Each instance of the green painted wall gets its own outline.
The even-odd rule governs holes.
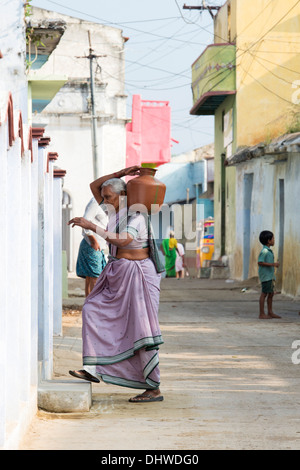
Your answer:
[[[228,44],[222,45],[210,44],[192,66],[192,80],[193,100],[194,104],[206,93],[220,91],[228,92],[236,89],[235,63],[236,51],[235,45]]]
[[[229,167],[224,165],[226,150],[224,146],[224,115],[233,108],[233,135],[232,152],[236,151],[236,115],[235,96],[228,96],[217,110],[215,114],[215,148],[214,199],[215,233],[215,252],[218,257],[225,254],[230,256],[233,253],[235,244],[235,236],[234,236],[236,224],[235,210],[236,192],[236,180],[235,167]]]

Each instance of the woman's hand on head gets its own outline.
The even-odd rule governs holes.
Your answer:
[[[141,174],[140,173],[140,169],[143,167],[137,166],[133,166],[131,167],[126,168],[121,172],[124,172],[124,176],[133,176]]]

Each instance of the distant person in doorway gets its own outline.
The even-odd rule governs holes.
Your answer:
[[[258,270],[259,278],[261,283],[262,289],[259,301],[259,319],[263,319],[282,318],[273,312],[273,302],[275,279],[275,268],[279,268],[279,263],[274,261],[274,254],[271,248],[275,242],[273,233],[269,231],[263,231],[260,233],[259,240],[263,247],[258,258]],[[267,299],[267,314],[265,314],[264,307],[266,297]]]
[[[83,238],[80,245],[78,255],[76,267],[76,273],[78,277],[85,278],[85,295],[87,296],[91,293],[100,274],[106,265],[106,261],[103,249],[106,245],[106,241],[96,233],[95,233],[90,230],[83,229],[82,234]],[[92,198],[87,205],[85,209],[84,218],[89,221],[103,228],[106,228],[108,218],[102,207],[100,207],[96,200]]]
[[[186,266],[184,257],[185,253],[183,245],[181,243],[177,243],[177,253],[175,265],[176,271],[176,278],[179,279],[183,279],[185,276],[185,270]]]
[[[176,267],[177,245],[177,241],[175,237],[174,231],[170,231],[170,233],[169,238],[167,238],[163,240],[160,248],[165,257],[165,263],[166,277],[176,277]]]

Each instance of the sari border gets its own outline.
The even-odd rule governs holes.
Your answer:
[[[145,377],[148,377],[152,372],[159,364],[159,361],[157,353],[153,355],[153,356],[148,362],[144,368],[143,371]]]
[[[159,364],[158,354],[156,353],[148,362],[144,368],[143,373],[145,380],[145,382],[136,381],[101,373],[97,373],[97,376],[101,378],[104,382],[109,384],[121,386],[129,388],[145,389],[158,389],[160,385],[160,382],[155,381],[149,377],[153,371]]]
[[[155,349],[159,349],[158,346],[164,343],[161,335],[153,337],[149,337],[143,338],[134,342],[134,347],[128,350],[114,356],[100,357],[102,356],[83,356],[83,365],[109,365],[117,363],[130,358],[134,356],[135,352],[139,350],[145,348],[147,352]]]
[[[155,389],[159,388],[160,383],[152,380],[153,379],[146,378],[145,382],[141,382],[132,380],[125,379],[120,377],[113,376],[106,374],[101,374],[97,373],[97,376],[101,378],[103,382],[114,385],[137,389]]]

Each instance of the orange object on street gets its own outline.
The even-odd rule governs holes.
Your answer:
[[[211,260],[213,256],[214,250],[214,219],[209,218],[204,221],[204,225],[200,241],[199,256],[200,254],[200,267],[209,267],[207,262]]]

